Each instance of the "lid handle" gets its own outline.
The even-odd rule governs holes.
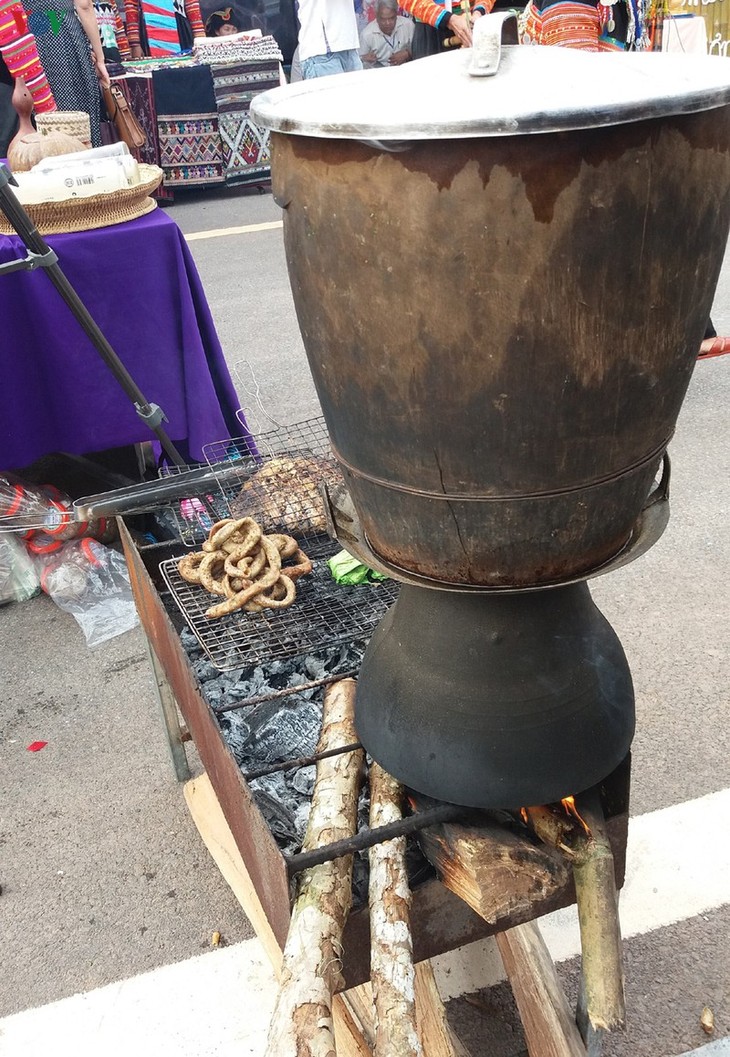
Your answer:
[[[473,43],[471,50],[471,59],[468,72],[472,76],[493,76],[498,72],[501,56],[501,44],[518,44],[517,16],[513,12],[503,11],[482,16],[475,21],[472,28]]]

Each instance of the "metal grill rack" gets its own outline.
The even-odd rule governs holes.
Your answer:
[[[170,514],[181,541],[188,547],[199,546],[207,537],[212,524],[216,521],[229,516],[231,499],[240,492],[243,479],[257,466],[250,456],[247,462],[241,462],[240,473],[232,477],[214,473],[214,480],[192,490],[190,496],[166,506]],[[210,469],[210,465],[206,462],[180,467],[173,465],[163,465],[157,473],[160,478],[176,476],[191,469]]]
[[[186,582],[177,571],[178,558],[168,559],[160,564],[160,570],[173,599],[198,642],[212,664],[222,672],[304,654],[314,654],[326,647],[368,637],[398,594],[399,585],[391,581],[353,586],[338,585],[332,578],[325,560],[340,549],[340,545],[323,534],[298,537],[299,544],[315,564],[312,573],[297,580],[297,598],[289,609],[252,614],[241,611],[213,620],[206,618],[205,611],[217,601],[203,587]]]
[[[287,426],[279,426],[268,432],[257,435],[255,442],[248,437],[240,437],[211,443],[204,447],[203,452],[211,468],[218,478],[222,495],[227,502],[226,515],[255,517],[265,531],[283,531],[297,536],[319,531],[324,528],[324,515],[318,491],[319,482],[340,483],[341,475],[331,451],[324,419],[317,417]],[[240,477],[237,481],[230,474],[240,466]]]

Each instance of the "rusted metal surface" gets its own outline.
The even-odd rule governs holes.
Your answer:
[[[385,841],[416,832],[431,825],[458,820],[464,815],[464,809],[453,804],[439,804],[431,808],[381,826],[360,831],[352,837],[339,840],[308,851],[285,857],[290,876],[312,867],[347,855],[356,851],[365,850]]]
[[[132,589],[142,625],[168,680],[222,808],[277,940],[283,947],[289,924],[289,885],[284,861],[268,827],[257,807],[235,759],[225,743],[212,711],[202,695],[178,635],[172,625],[138,551],[120,519],[120,533],[130,573]]]
[[[297,314],[328,429],[370,546],[387,561],[410,572],[448,582],[497,586],[522,586],[561,581],[605,563],[625,546],[672,434],[709,315],[730,224],[730,108],[601,129],[530,136],[414,143],[399,152],[383,152],[359,142],[272,134],[272,170],[276,200],[283,206],[287,260]]]
[[[290,919],[290,896],[285,862],[220,731],[212,711],[205,702],[175,628],[166,613],[155,583],[158,562],[166,553],[158,547],[149,548],[149,569],[120,519],[120,534],[129,566],[132,588],[140,619],[187,724],[277,940],[283,947]],[[419,884],[413,892],[412,927],[417,962],[455,949],[480,938],[574,902],[573,888],[569,886],[542,903],[535,904],[524,918],[507,920],[490,927],[435,879]],[[607,824],[615,859],[618,886],[623,883],[627,832],[630,763],[628,759],[601,785],[602,802],[609,819]],[[344,935],[343,970],[347,988],[369,979],[369,918],[367,905],[351,913]]]

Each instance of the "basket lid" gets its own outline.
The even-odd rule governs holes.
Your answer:
[[[730,103],[730,63],[718,57],[666,53],[626,52],[594,53],[557,47],[500,44],[504,15],[489,15],[475,22],[475,47],[431,56],[399,66],[319,78],[273,89],[257,96],[252,103],[252,119],[275,132],[314,137],[384,141],[441,139],[512,135],[594,128],[716,108]]]

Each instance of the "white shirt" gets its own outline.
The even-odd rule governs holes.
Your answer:
[[[303,61],[314,56],[335,52],[359,49],[358,32],[353,0],[299,0],[298,15],[300,25],[299,42],[299,59]]]
[[[369,23],[363,30],[360,37],[360,51],[361,57],[371,51],[375,53],[377,60],[373,66],[390,66],[389,60],[394,53],[406,49],[410,51],[414,28],[414,24],[412,20],[398,15],[393,33],[389,36],[385,35],[379,27],[376,19]]]

